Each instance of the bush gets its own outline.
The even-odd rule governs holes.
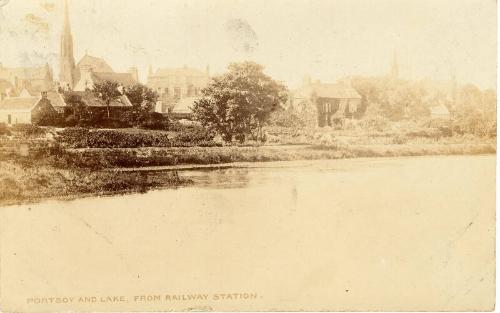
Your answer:
[[[269,119],[268,124],[272,126],[291,128],[301,128],[305,126],[305,121],[297,114],[293,112],[286,110],[279,110],[272,113]]]
[[[35,137],[40,137],[45,136],[46,132],[47,132],[44,128],[30,124],[16,124],[11,127],[11,131],[14,132],[19,133],[24,137],[30,138]]]
[[[57,140],[61,143],[73,148],[125,148],[148,147],[169,147],[171,144],[167,133],[159,132],[126,131],[109,129],[97,129],[91,130],[83,128],[67,128],[60,132]]]
[[[411,131],[406,133],[407,138],[430,138],[438,140],[442,137],[442,134],[440,130],[435,128],[423,128],[423,129]]]
[[[191,127],[185,127],[184,130],[179,133],[173,140],[173,146],[183,147],[190,146],[212,146],[216,145],[214,142],[215,134],[201,127],[197,126]]]
[[[164,116],[160,113],[154,112],[150,112],[142,115],[139,119],[138,126],[145,129],[160,130],[169,130],[170,122],[168,118],[169,117]]]
[[[389,128],[390,121],[386,118],[381,116],[373,116],[375,117],[371,117],[361,120],[359,124],[361,127],[367,130],[373,130],[381,132],[384,131],[388,130]]]

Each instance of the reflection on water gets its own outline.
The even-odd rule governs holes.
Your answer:
[[[179,176],[185,178],[191,179],[199,187],[224,188],[244,188],[248,186],[250,179],[250,170],[247,168],[228,168],[224,169],[207,169],[187,171],[180,171]]]
[[[360,159],[354,160],[335,160],[276,162],[256,163],[240,167],[209,168],[175,171],[180,177],[189,179],[193,181],[195,186],[201,188],[229,189],[230,188],[243,188],[268,184],[275,185],[289,183],[300,176],[306,179],[312,176],[322,174],[335,174],[338,179],[342,180],[346,178],[346,173],[352,173],[359,171],[376,168],[380,169],[389,167],[394,169],[401,165],[394,159]]]
[[[394,294],[405,294],[401,300],[417,303],[423,299],[432,299],[437,308],[454,308],[463,301],[472,301],[494,290],[495,156],[455,156],[388,159],[369,159],[257,164],[253,167],[205,170],[179,171],[179,176],[192,178],[196,184],[182,188],[156,190],[141,194],[86,198],[72,201],[47,201],[32,205],[6,207],[0,211],[2,284],[9,284],[2,291],[4,297],[65,296],[68,290],[46,287],[48,282],[53,286],[70,286],[82,294],[96,295],[122,294],[133,286],[138,294],[147,290],[151,293],[218,292],[259,292],[259,308],[269,308],[264,301],[280,299],[292,308],[301,307],[305,294],[313,310],[344,309],[336,306],[338,300],[370,303],[365,310],[376,310],[381,305],[394,302]]]

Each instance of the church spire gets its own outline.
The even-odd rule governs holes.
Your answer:
[[[67,33],[71,34],[71,28],[69,18],[68,0],[64,0],[64,22],[63,31],[65,34]]]
[[[59,79],[62,84],[71,88],[73,88],[76,82],[76,69],[74,56],[73,51],[73,40],[71,30],[69,15],[68,0],[64,0],[64,18],[62,34],[61,39],[60,62],[60,72]]]

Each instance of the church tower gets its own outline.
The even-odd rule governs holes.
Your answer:
[[[60,67],[59,80],[64,88],[65,87],[73,88],[76,83],[76,69],[74,56],[73,49],[73,41],[70,24],[69,17],[68,0],[64,0],[64,21],[61,39],[60,60]]]
[[[390,76],[391,78],[396,79],[399,77],[399,69],[397,57],[396,50],[394,50],[393,59],[391,67]]]

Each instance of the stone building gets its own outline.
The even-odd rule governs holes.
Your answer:
[[[74,52],[73,45],[73,40],[70,23],[69,16],[68,2],[69,1],[65,0],[65,5],[64,18],[63,29],[61,37],[60,50],[60,63],[59,82],[62,88],[67,89],[72,89],[79,79],[79,72],[75,64]]]
[[[92,90],[95,84],[105,81],[113,81],[117,82],[120,86],[125,87],[129,87],[139,82],[134,78],[134,74],[130,73],[101,72],[95,72],[92,66],[83,66],[80,70],[80,78],[78,82],[74,86],[73,90],[78,91]]]
[[[31,97],[11,97],[3,99],[0,103],[0,123],[5,123],[9,125],[22,124],[38,124],[42,119],[55,116],[57,113],[50,101],[46,92],[42,92],[39,96]]]
[[[40,93],[40,92],[52,89],[54,85],[52,70],[48,64],[38,67],[5,67],[0,62],[0,94],[12,96],[18,96],[23,89],[27,89],[32,93]]]
[[[206,71],[201,70],[185,66],[181,68],[168,68],[158,69],[154,73],[150,67],[147,83],[147,86],[157,92],[160,96],[156,111],[162,113],[166,113],[174,111],[182,105],[183,116],[189,105],[185,103],[193,103],[201,94],[201,90],[207,86],[210,79],[208,65]]]
[[[79,62],[75,64],[73,41],[71,30],[68,5],[67,0],[65,0],[65,7],[63,29],[61,39],[60,64],[60,72],[59,77],[60,87],[66,90],[84,91],[88,89],[92,89],[95,83],[105,80],[111,80],[116,81],[124,87],[132,85],[138,82],[138,70],[134,67],[127,72],[123,73],[116,73],[108,63],[104,59],[85,54]]]
[[[74,91],[70,93],[80,96],[87,109],[91,115],[95,116],[99,116],[102,118],[107,118],[107,106],[105,102],[92,92],[88,91]],[[123,94],[115,100],[111,102],[109,106],[110,112],[110,117],[115,118],[120,116],[124,112],[133,108],[132,104],[126,95]]]

